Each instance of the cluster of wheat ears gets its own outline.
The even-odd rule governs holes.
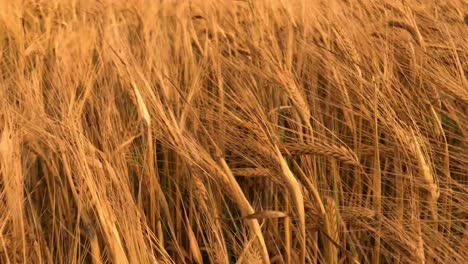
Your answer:
[[[0,263],[216,263],[331,263],[468,263],[468,3],[464,0],[437,1],[343,0],[190,0],[111,0],[30,0],[18,1],[0,0]]]

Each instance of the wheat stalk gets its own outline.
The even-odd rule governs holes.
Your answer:
[[[352,151],[345,147],[322,142],[315,142],[310,144],[296,143],[291,143],[283,144],[282,149],[283,154],[288,155],[318,155],[326,157],[331,157],[350,165],[361,166],[356,156]]]

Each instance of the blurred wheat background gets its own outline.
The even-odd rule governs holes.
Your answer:
[[[1,0],[0,5],[0,263],[246,263],[468,263],[468,3],[463,0],[438,1],[336,0],[153,1],[145,0],[81,0],[17,1]]]

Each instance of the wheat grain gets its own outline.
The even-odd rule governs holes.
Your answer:
[[[419,34],[415,28],[409,24],[405,22],[399,21],[393,21],[393,20],[388,22],[388,26],[402,29],[406,30],[412,37],[415,42],[419,45],[421,45],[421,38]]]

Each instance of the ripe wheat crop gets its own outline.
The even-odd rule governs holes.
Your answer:
[[[178,264],[277,263],[297,264],[314,263],[468,263],[468,3],[463,0],[438,1],[342,0],[186,0],[42,0],[0,1],[0,263],[174,263]]]

